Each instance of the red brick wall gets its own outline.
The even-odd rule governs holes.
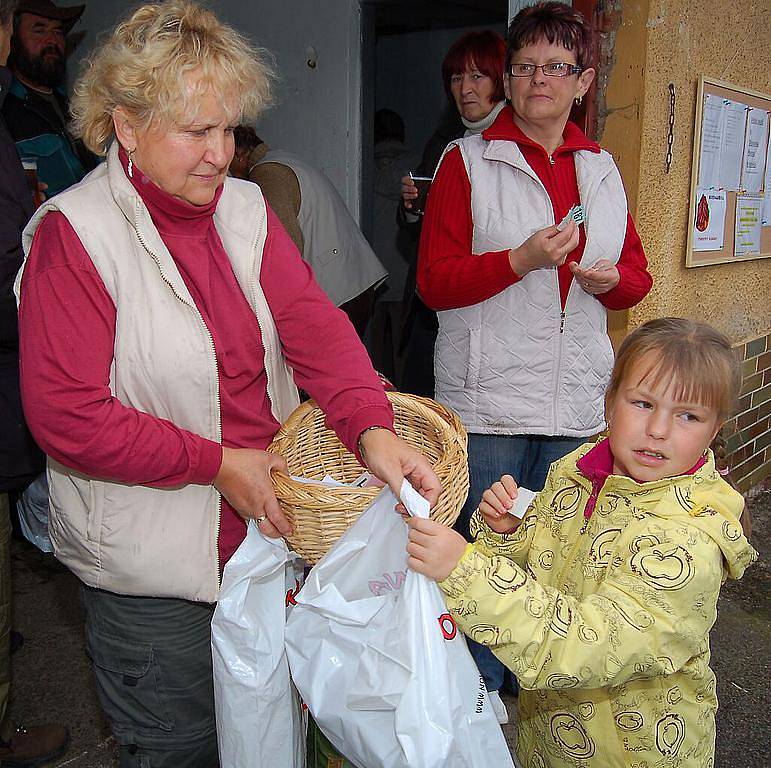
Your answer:
[[[735,417],[726,424],[722,433],[724,439],[725,461],[730,470],[731,477],[741,491],[745,492],[771,476],[771,333],[743,343],[737,347],[742,361],[742,387]]]

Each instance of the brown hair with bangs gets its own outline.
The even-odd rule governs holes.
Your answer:
[[[619,350],[606,394],[606,408],[609,408],[627,378],[632,367],[645,357],[650,356],[651,364],[636,384],[644,381],[654,387],[668,387],[671,381],[675,383],[677,398],[715,410],[721,423],[731,415],[738,393],[741,379],[738,361],[728,338],[706,323],[671,317],[649,321],[626,337]]]
[[[521,49],[544,39],[551,44],[557,44],[575,53],[578,65],[584,70],[591,66],[592,48],[592,30],[584,16],[570,6],[560,2],[541,2],[532,6],[523,8],[513,19],[508,30],[506,61],[506,68],[511,64],[514,54]]]

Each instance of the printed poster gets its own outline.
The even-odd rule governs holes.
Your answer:
[[[698,186],[703,188],[718,187],[720,179],[721,149],[723,141],[725,111],[722,97],[711,94],[705,94],[702,116],[702,130],[700,147],[699,170]]]
[[[764,192],[763,219],[762,226],[771,226],[771,140],[768,141],[766,151],[765,171]]]
[[[697,189],[696,197],[695,216],[693,235],[693,251],[709,251],[722,250],[724,246],[724,230],[726,211],[726,194],[724,190]]]
[[[763,198],[758,196],[745,196],[739,195],[736,201],[735,242],[734,255],[738,256],[751,253],[756,254],[760,253],[761,226],[762,216]]]
[[[747,113],[749,109],[745,104],[724,98],[723,102],[724,116],[724,127],[720,156],[719,186],[728,190],[735,191],[739,189],[744,146]]]
[[[752,108],[747,112],[747,124],[742,169],[741,188],[747,195],[759,195],[763,187],[764,175],[767,154],[769,114],[764,109]]]

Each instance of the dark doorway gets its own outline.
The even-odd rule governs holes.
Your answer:
[[[363,132],[362,153],[362,226],[367,235],[371,220],[372,160],[373,154],[372,119],[376,109],[387,108],[397,111],[405,123],[405,143],[413,155],[419,158],[424,145],[442,119],[447,102],[441,79],[441,63],[450,45],[465,32],[474,29],[492,29],[505,36],[508,13],[508,0],[364,0],[362,7],[364,35],[362,77]]]

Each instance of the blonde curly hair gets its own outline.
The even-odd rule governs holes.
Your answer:
[[[196,98],[206,92],[221,94],[229,118],[233,123],[255,119],[271,102],[271,90],[276,77],[272,57],[268,52],[253,45],[237,31],[219,21],[213,12],[189,0],[168,0],[162,3],[146,4],[133,11],[91,55],[75,87],[71,103],[74,131],[94,153],[105,155],[114,137],[113,112],[121,107],[139,127],[145,129],[152,123],[167,125],[195,120]]]

